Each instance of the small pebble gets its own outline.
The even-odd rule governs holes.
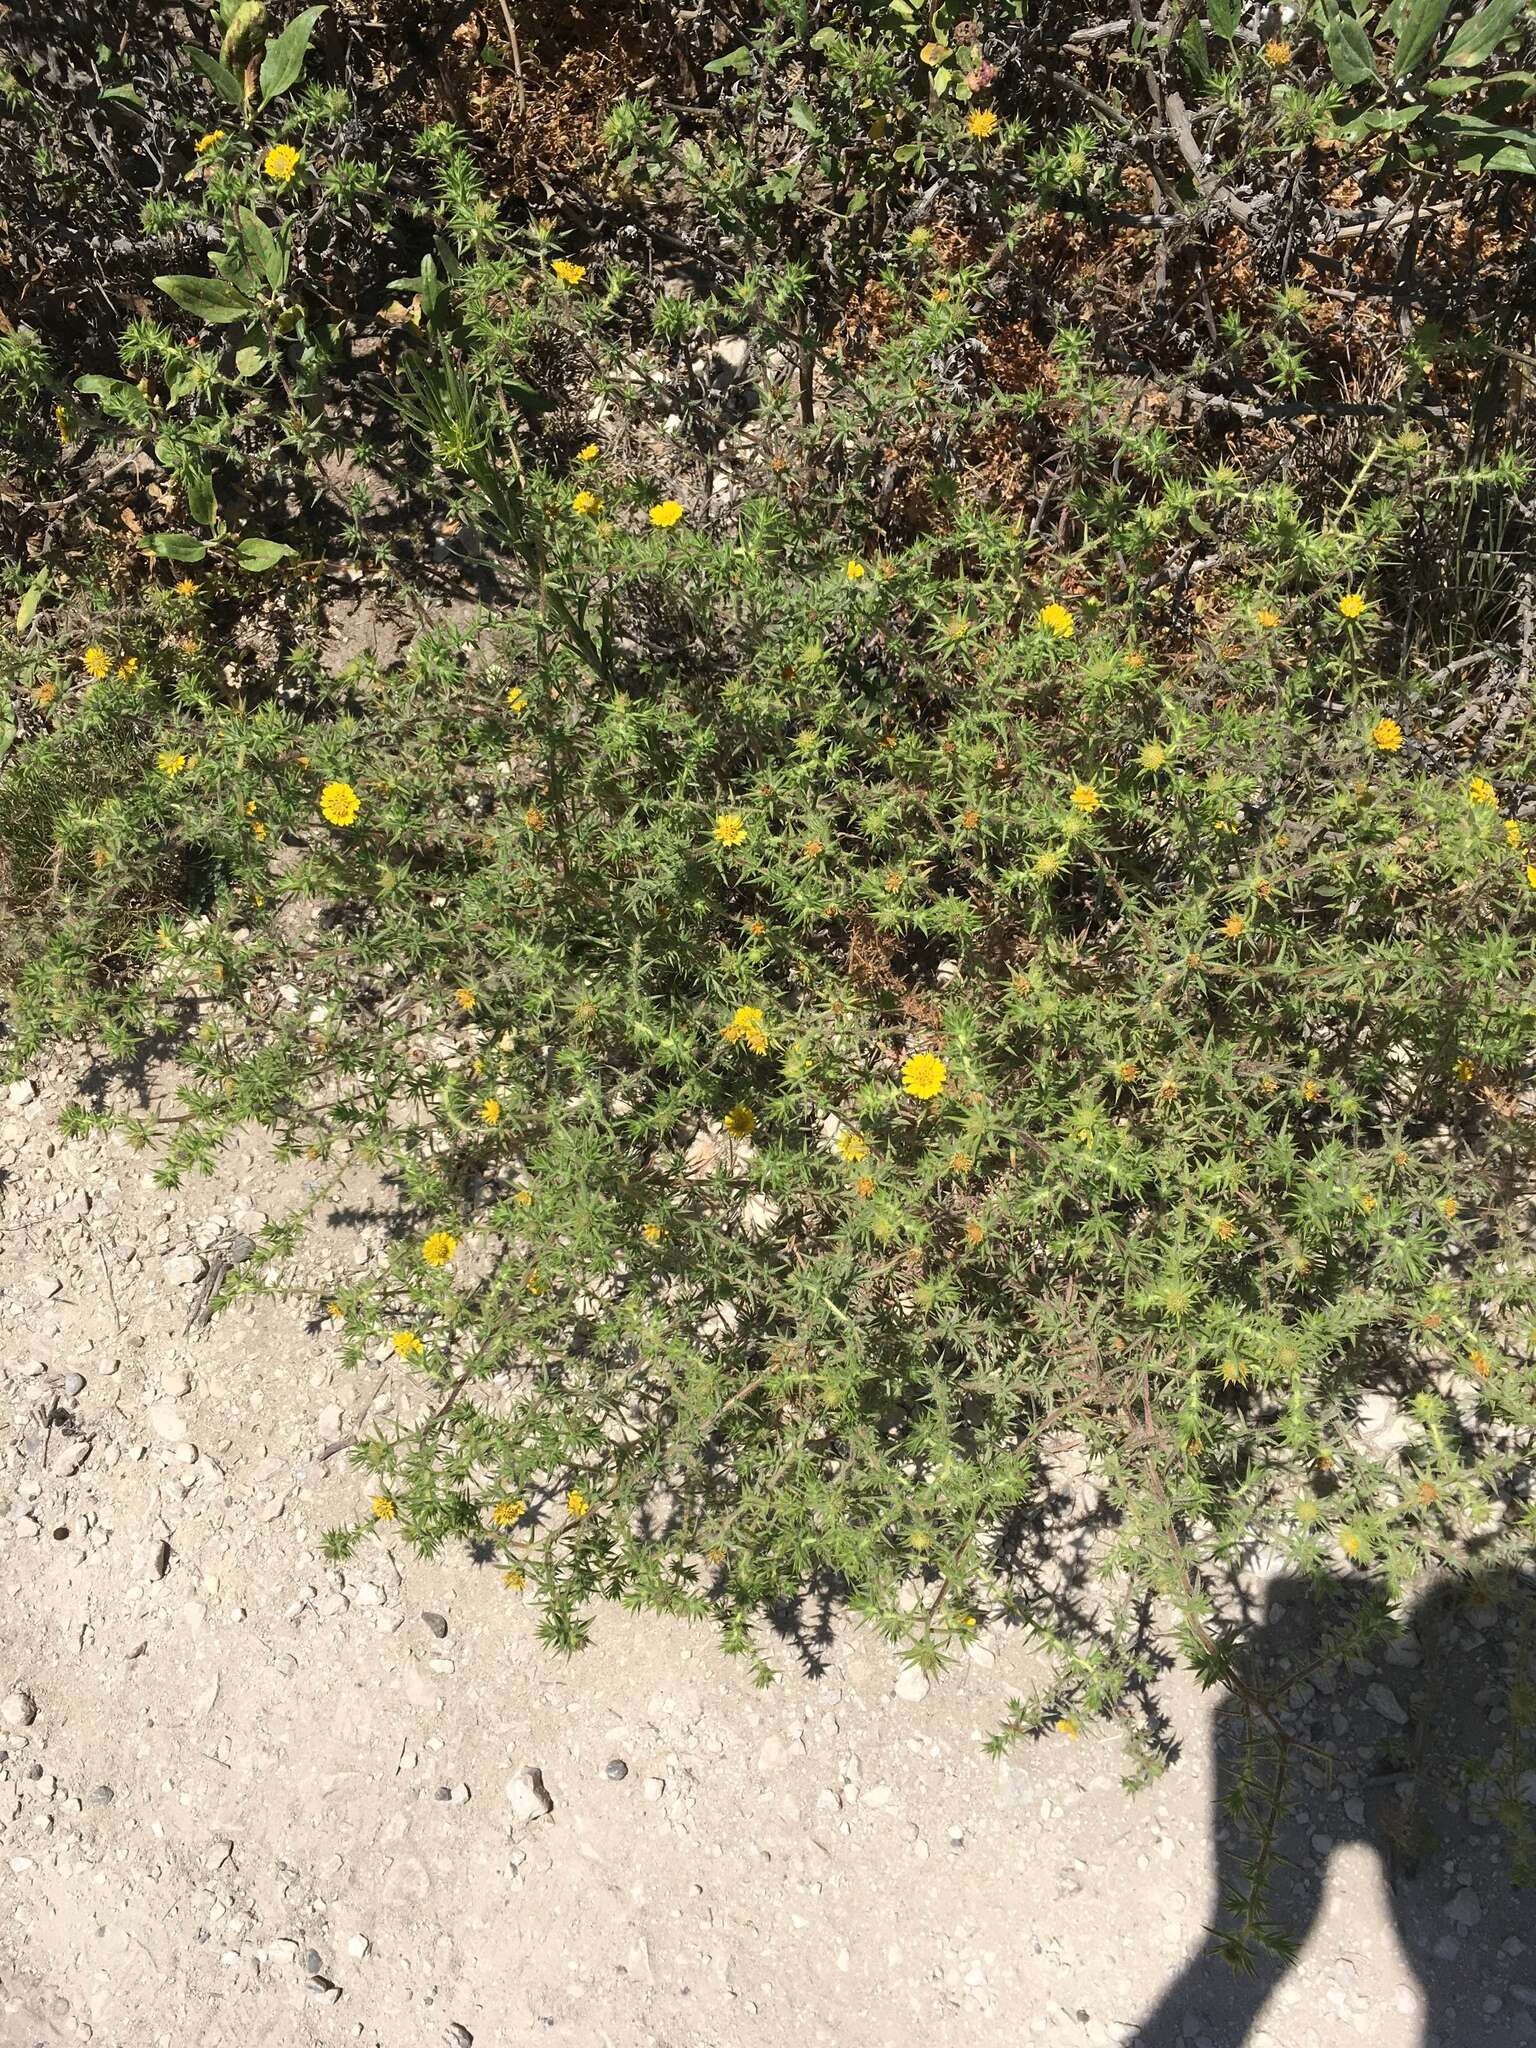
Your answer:
[[[616,1782],[625,1779],[628,1774],[628,1764],[621,1758],[616,1757],[609,1760],[605,1767],[605,1774],[607,1778]]]
[[[447,1619],[440,1614],[424,1610],[420,1618],[434,1636],[440,1639],[446,1637],[448,1630]]]
[[[76,1372],[70,1372],[65,1375],[62,1383],[65,1396],[73,1397],[78,1395],[84,1390],[86,1383],[84,1376]]]
[[[318,1951],[312,1948],[306,1950],[304,1961],[306,1970],[312,1975],[320,1973],[323,1968],[323,1961]]]
[[[115,1792],[113,1787],[105,1783],[94,1788],[90,1796],[96,1803],[107,1805],[112,1803],[115,1798]]]
[[[468,2028],[457,2022],[449,2022],[444,2037],[445,2048],[473,2048],[473,2037]]]
[[[355,1960],[361,1960],[369,1954],[370,1944],[367,1938],[359,1934],[351,1937],[348,1942],[348,1954]]]
[[[35,1721],[37,1709],[34,1702],[29,1695],[19,1689],[9,1694],[0,1704],[0,1720],[5,1726],[15,1729],[27,1727]]]

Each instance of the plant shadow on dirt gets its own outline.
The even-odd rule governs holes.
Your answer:
[[[1269,1583],[1235,1661],[1236,1686],[1218,1710],[1215,1727],[1215,1919],[1201,1952],[1192,1957],[1136,2033],[1138,2048],[1174,2048],[1196,2036],[1239,2048],[1319,1918],[1335,1850],[1363,1843],[1380,1859],[1399,1943],[1423,1996],[1426,2042],[1510,2044],[1531,2039],[1530,2013],[1486,2002],[1488,1986],[1508,1976],[1532,1923],[1536,1700],[1536,1579],[1504,1570],[1437,1578],[1414,1602],[1400,1634],[1385,1621],[1386,1605],[1377,1588],[1281,1578]],[[1274,1944],[1238,1938],[1244,1924],[1272,1935]],[[1276,1798],[1281,1771],[1289,1775],[1291,1800]]]

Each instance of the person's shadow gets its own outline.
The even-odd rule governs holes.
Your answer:
[[[1379,1854],[1399,1943],[1423,1994],[1426,2048],[1504,2048],[1536,2039],[1536,1705],[1536,1579],[1509,1571],[1440,1579],[1416,1601],[1401,1635],[1393,1628],[1378,1588],[1281,1580],[1269,1585],[1262,1616],[1236,1639],[1216,1720],[1216,1913],[1202,1951],[1192,1958],[1135,2035],[1138,2048],[1187,2048],[1195,2041],[1240,2048],[1317,1917],[1333,1849],[1365,1841]],[[1405,1971],[1397,2011],[1372,2012],[1367,2023],[1375,2039],[1400,2045],[1413,2037]],[[1308,2011],[1306,2027],[1340,2039],[1354,2031],[1343,2011]]]

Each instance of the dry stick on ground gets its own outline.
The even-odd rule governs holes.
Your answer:
[[[516,88],[518,113],[521,117],[526,111],[526,95],[521,64],[519,41],[515,24],[507,0],[500,0],[501,10],[510,39]]]

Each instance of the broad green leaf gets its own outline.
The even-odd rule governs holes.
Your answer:
[[[1334,10],[1328,16],[1325,28],[1325,42],[1331,67],[1338,82],[1347,88],[1380,83],[1370,40],[1361,25],[1351,17]]]
[[[1394,51],[1392,63],[1393,76],[1401,78],[1411,74],[1430,51],[1450,6],[1450,0],[1413,0],[1404,15],[1402,30]]]
[[[1439,60],[1443,66],[1454,68],[1470,68],[1484,62],[1528,4],[1528,0],[1490,0],[1488,4],[1462,25]]]
[[[265,360],[265,352],[260,346],[245,346],[237,351],[234,360],[237,374],[242,378],[254,375],[262,366]]]
[[[1233,40],[1241,15],[1240,0],[1209,0],[1207,11],[1207,21],[1212,33],[1220,39],[1229,43]]]
[[[47,586],[48,572],[44,569],[32,582],[24,593],[18,606],[15,621],[15,629],[18,635],[25,634],[31,625]]]
[[[1512,145],[1504,145],[1492,155],[1483,159],[1481,167],[1485,170],[1503,170],[1536,176],[1536,145],[1528,144],[1523,147]]]
[[[720,57],[710,61],[704,67],[707,73],[720,74],[730,70],[744,76],[750,72],[751,62],[747,49],[743,46],[732,50]]]
[[[264,107],[294,84],[302,72],[305,56],[315,24],[326,9],[316,6],[304,10],[277,36],[267,44],[259,74],[260,104]]]
[[[197,524],[210,527],[216,522],[216,506],[213,485],[210,473],[200,465],[188,465],[182,478],[189,514]]]
[[[251,299],[220,278],[188,275],[157,276],[152,282],[184,310],[212,325],[245,317],[254,310]]]
[[[151,410],[148,400],[138,386],[125,380],[96,373],[88,373],[75,378],[75,388],[86,395],[105,400],[114,400],[136,423],[147,424],[151,416]]]
[[[286,281],[288,266],[286,253],[277,237],[253,210],[243,210],[240,215],[241,235],[250,259],[272,289],[279,290]]]
[[[263,538],[248,538],[240,542],[236,550],[236,559],[240,568],[253,573],[267,570],[283,559],[295,555],[296,551],[290,546]]]
[[[206,556],[206,545],[193,535],[181,533],[155,535],[146,543],[148,551],[160,558],[189,563],[201,562]]]
[[[190,61],[209,81],[220,95],[236,109],[243,107],[244,95],[240,82],[230,70],[211,55],[203,51],[194,49],[190,53]]]

